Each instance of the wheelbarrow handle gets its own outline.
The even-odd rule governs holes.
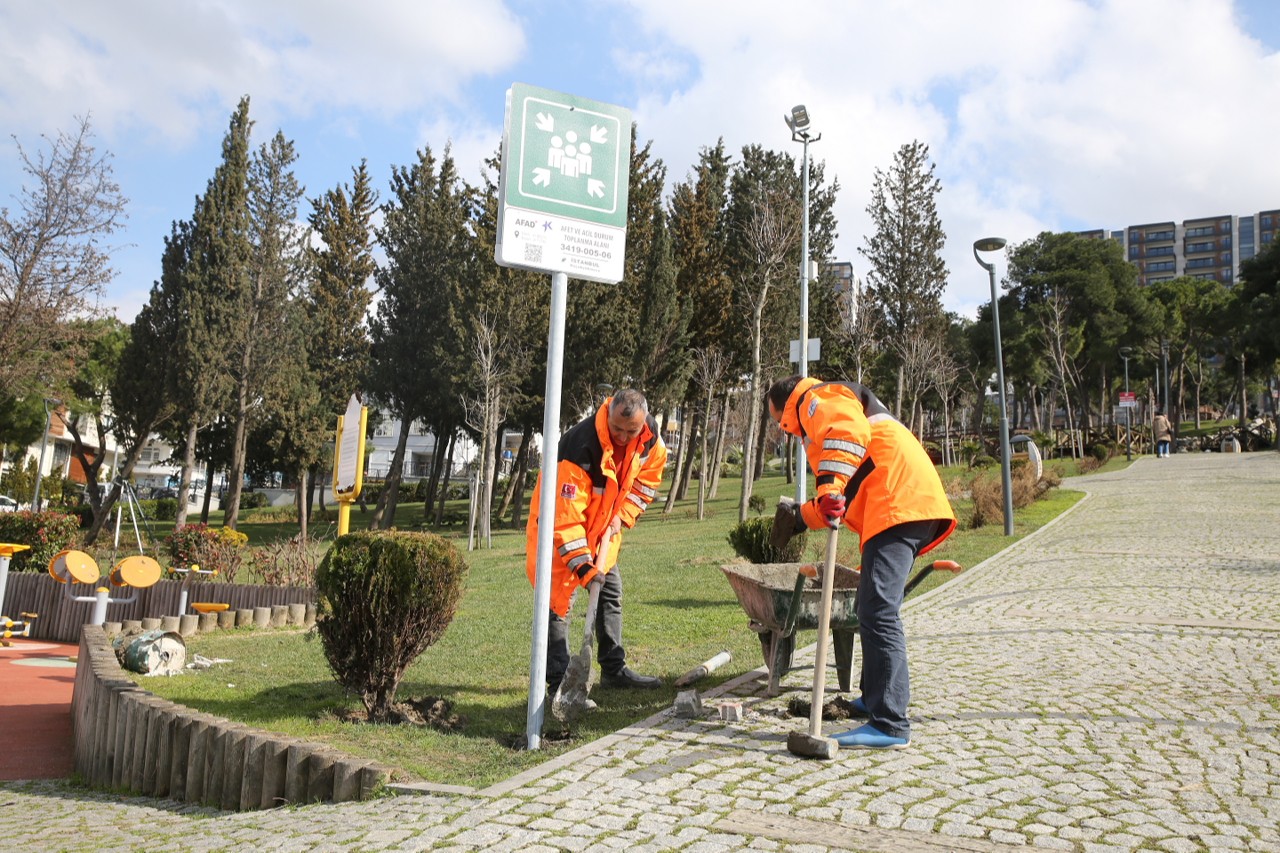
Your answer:
[[[958,563],[948,560],[936,560],[922,568],[906,585],[903,592],[904,597],[912,592],[915,587],[934,571],[949,571],[954,573],[958,573],[962,571],[962,567]]]

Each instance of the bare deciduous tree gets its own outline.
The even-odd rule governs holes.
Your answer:
[[[698,519],[702,521],[705,517],[705,505],[706,493],[710,477],[709,440],[709,428],[714,398],[727,370],[727,358],[719,348],[713,345],[695,350],[694,363],[694,381],[702,392],[703,409],[702,413],[701,446],[701,465],[698,489]]]
[[[44,137],[48,149],[30,155],[14,137],[22,167],[29,180],[14,197],[17,208],[0,207],[0,391],[9,398],[44,393],[57,381],[67,379],[72,368],[64,353],[78,331],[66,321],[99,313],[95,300],[114,275],[103,240],[123,226],[126,201],[113,177],[110,154],[97,154],[88,118],[82,118],[72,133],[59,132],[56,138]]]
[[[739,522],[746,521],[753,481],[754,455],[760,416],[761,354],[763,334],[763,316],[770,290],[790,272],[789,260],[800,239],[801,219],[795,200],[780,192],[771,191],[764,194],[752,214],[743,225],[743,243],[750,257],[751,267],[739,285],[739,301],[749,311],[749,332],[751,337],[750,370],[747,379],[747,400],[746,435],[743,445],[743,474],[739,513]]]

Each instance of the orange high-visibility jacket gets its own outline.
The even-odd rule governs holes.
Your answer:
[[[603,573],[615,566],[622,540],[621,533],[613,538],[603,559],[595,559],[603,533],[615,516],[620,517],[623,527],[629,530],[656,496],[668,455],[654,418],[647,415],[643,430],[627,447],[621,459],[615,457],[608,425],[609,399],[599,408],[594,417],[580,422],[565,433],[558,446],[551,597],[551,609],[562,617],[567,615],[571,597],[579,582],[579,572],[592,563]],[[541,471],[531,499],[530,514],[526,530],[526,570],[531,583],[536,583],[536,559],[542,477]]]
[[[803,519],[810,529],[822,529],[826,522],[817,506],[817,496],[839,492],[847,497],[844,520],[864,543],[886,529],[905,522],[928,520],[950,521],[944,532],[921,550],[922,554],[939,544],[955,529],[956,519],[936,469],[916,437],[895,419],[870,390],[857,383],[823,383],[811,377],[800,380],[781,413],[781,429],[803,439],[808,462],[816,477],[816,497],[802,506]]]

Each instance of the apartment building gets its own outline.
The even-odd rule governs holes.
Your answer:
[[[1268,247],[1275,239],[1280,220],[1280,208],[1247,215],[1222,215],[1188,219],[1181,222],[1168,221],[1134,225],[1115,231],[1096,230],[1081,233],[1085,236],[1116,239],[1124,245],[1126,258],[1137,266],[1140,284],[1145,285],[1184,276],[1190,276],[1233,284],[1239,276],[1241,263]]]

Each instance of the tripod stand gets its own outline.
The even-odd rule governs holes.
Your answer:
[[[114,531],[112,561],[114,565],[119,546],[122,519],[126,506],[129,511],[138,547],[139,554],[146,554],[138,523],[139,516],[148,531],[148,536],[154,541],[154,531],[142,508],[135,489],[128,481],[121,477],[117,477],[113,482],[121,491],[121,502],[118,506]]]

